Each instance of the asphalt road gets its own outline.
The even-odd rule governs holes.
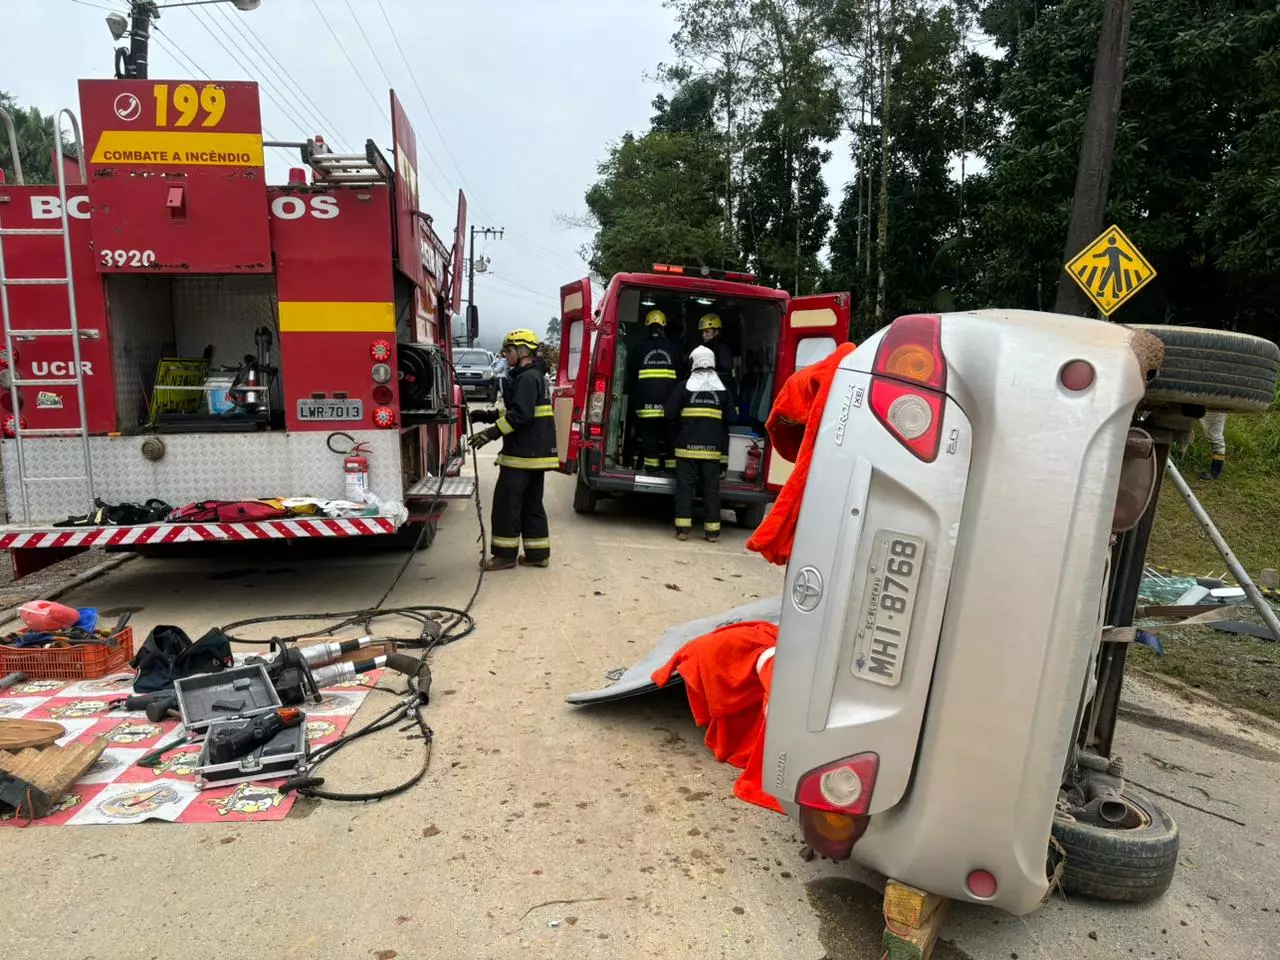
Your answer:
[[[521,947],[535,957],[755,958],[878,959],[880,881],[847,865],[804,863],[790,822],[732,798],[734,772],[709,756],[679,695],[579,711],[563,704],[565,693],[602,686],[605,672],[636,660],[667,626],[779,591],[781,574],[744,550],[745,533],[728,526],[721,544],[675,543],[657,504],[606,504],[594,519],[572,515],[570,480],[553,475],[548,485],[554,567],[487,575],[476,609],[477,633],[436,653],[430,721],[437,735],[430,775],[409,794],[372,806],[300,800],[288,819],[275,823],[0,830],[0,855],[6,867],[0,934],[4,957],[66,960],[144,958],[508,958]],[[1209,812],[1171,805],[1183,831],[1182,867],[1167,897],[1136,909],[1056,900],[1024,919],[972,907],[956,907],[935,957],[980,960],[1139,957],[1197,960],[1273,957],[1280,930],[1277,775],[1280,743],[1206,710],[1133,688],[1119,740],[1133,779]],[[134,608],[140,636],[155,623],[179,623],[195,636],[210,626],[253,615],[366,606],[378,598],[403,556],[347,549],[266,551],[255,544],[187,557],[137,560],[76,591],[67,602]],[[461,604],[474,586],[478,556],[472,511],[454,507],[431,549],[418,555],[389,602]],[[389,731],[345,752],[324,770],[335,789],[367,789],[402,779],[418,763],[417,747]],[[387,695],[373,693],[360,716],[383,710]],[[486,487],[493,478],[492,457],[481,462]]]

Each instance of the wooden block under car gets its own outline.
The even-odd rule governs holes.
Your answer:
[[[74,743],[64,747],[50,746],[43,749],[27,748],[16,754],[0,751],[0,809],[13,809],[19,818],[38,819],[52,812],[69,787],[95,763],[107,746],[106,736],[99,736],[89,743]]]
[[[945,922],[949,903],[948,899],[889,879],[886,885],[883,903],[885,926],[882,944],[884,950],[881,960],[928,960],[936,943],[940,931]]]

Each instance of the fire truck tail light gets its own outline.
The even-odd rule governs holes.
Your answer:
[[[380,362],[374,365],[371,370],[371,376],[375,383],[382,384],[389,383],[392,377],[392,372],[388,363]]]
[[[390,404],[394,397],[392,389],[388,386],[384,384],[380,384],[374,387],[372,394],[374,401],[381,405]]]
[[[381,429],[388,429],[394,427],[396,422],[394,410],[387,406],[379,406],[373,412],[373,417],[375,426]]]
[[[377,339],[370,345],[369,352],[370,358],[376,362],[382,363],[390,360],[392,353],[392,346],[390,342],[384,339]]]
[[[5,417],[3,423],[2,432],[4,437],[11,438],[16,437],[15,419],[12,415]],[[27,429],[28,424],[24,416],[18,421],[20,429]]]

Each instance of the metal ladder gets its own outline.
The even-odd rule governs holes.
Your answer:
[[[94,510],[94,493],[79,329],[75,296],[67,191],[61,148],[64,116],[69,121],[74,140],[82,183],[88,183],[81,131],[75,115],[67,108],[60,110],[55,121],[57,150],[55,173],[60,203],[60,226],[55,228],[0,228],[0,315],[3,319],[6,356],[9,363],[7,377],[12,406],[18,479],[22,503],[22,523],[30,523],[30,486],[35,483],[62,482],[83,482],[88,513]],[[69,309],[69,327],[63,328],[13,330],[11,324],[8,290],[11,286],[65,286]],[[49,278],[11,278],[5,272],[4,239],[11,236],[55,236],[62,237],[66,276]],[[56,387],[76,387],[79,418],[78,427],[23,430],[18,390],[23,387]],[[14,347],[15,338],[34,339],[41,337],[71,337],[74,378],[20,379]],[[42,437],[71,437],[80,437],[84,474],[77,476],[29,476],[23,439]],[[0,117],[7,126],[18,186],[24,183],[18,152],[16,132],[12,120],[6,112],[0,109]]]

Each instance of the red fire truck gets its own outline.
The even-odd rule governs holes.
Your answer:
[[[87,546],[405,534],[435,522],[445,500],[473,495],[474,478],[460,476],[461,396],[451,371],[451,322],[459,307],[466,204],[461,190],[450,249],[418,206],[416,136],[394,91],[390,96],[394,153],[388,159],[370,139],[360,154],[334,154],[320,136],[298,144],[299,163],[282,186],[266,182],[258,87],[256,83],[123,79],[79,82],[83,137],[74,113],[64,109],[57,120],[77,144],[78,163],[62,163],[56,185],[24,185],[20,169],[0,178],[0,304],[4,323],[2,460],[8,525],[0,528],[0,549],[11,550],[20,573]],[[365,512],[325,510],[266,520],[95,524],[95,503],[145,505],[286,498],[349,499],[351,474],[374,496]]]

